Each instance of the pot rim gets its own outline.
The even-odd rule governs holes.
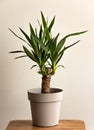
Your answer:
[[[28,90],[28,99],[33,102],[52,102],[61,101],[62,99],[63,94],[63,90],[58,88],[51,88],[51,91],[55,91],[51,93],[41,93],[41,88],[34,88],[36,89],[32,89]],[[37,91],[36,92],[36,90],[37,90]]]
[[[59,88],[50,88],[50,93],[41,93],[41,88],[35,88],[27,90],[28,93],[39,95],[38,94],[46,95],[44,94],[49,95],[51,94],[51,95],[56,93],[60,93],[63,92],[63,89]]]

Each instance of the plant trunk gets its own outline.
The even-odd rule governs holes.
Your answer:
[[[50,93],[50,87],[51,75],[46,75],[48,76],[43,75],[42,78],[42,88],[41,92],[44,93]]]

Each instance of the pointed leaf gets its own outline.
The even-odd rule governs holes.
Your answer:
[[[54,49],[56,50],[56,46],[59,35],[59,32],[56,37],[53,39],[53,45],[54,43],[53,48]]]
[[[64,51],[69,48],[73,46],[79,42],[81,41],[79,39],[78,41],[66,47],[64,47],[63,51],[64,49]]]
[[[78,32],[70,34],[64,37],[66,38],[72,36],[74,36],[82,34],[88,32],[86,31],[81,31],[83,32]]]
[[[42,22],[45,29],[47,27],[47,23],[43,13],[41,10],[41,14]]]
[[[12,51],[8,53],[24,53],[24,51],[16,50],[18,51]]]
[[[23,47],[23,48],[28,57],[34,61],[37,62],[33,54],[24,46]]]
[[[31,41],[28,35],[19,27],[20,30],[23,34],[29,43],[31,44]]]
[[[23,41],[29,45],[29,43],[19,36],[15,33],[14,34],[14,30],[13,32],[9,27],[9,29],[12,33],[14,35],[18,38]]]
[[[42,12],[41,13],[42,23],[44,28],[43,37],[45,40],[46,41],[50,39],[50,34],[48,26],[47,28],[47,23],[45,18]]]
[[[55,15],[51,22],[49,26],[49,32],[51,32],[51,30],[54,24],[55,20]]]
[[[84,33],[88,31],[81,31],[83,32],[78,32],[70,34],[61,39],[57,46],[57,51],[61,51],[59,50],[62,49],[63,45],[65,44],[66,38],[73,36],[79,35]]]
[[[58,64],[58,63],[62,57],[64,53],[64,50],[63,50],[57,55],[55,63]]]
[[[29,23],[30,31],[30,36],[33,35],[35,35],[34,29],[33,28],[31,24],[32,23]]]
[[[32,69],[38,65],[34,65],[30,68]]]
[[[24,58],[22,57],[27,57],[27,55],[25,55],[21,56],[15,57],[15,59]]]

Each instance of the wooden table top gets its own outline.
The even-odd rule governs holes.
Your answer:
[[[32,126],[32,121],[30,120],[14,120],[10,121],[6,129],[7,130],[85,130],[85,126],[84,121],[80,120],[60,120],[60,121],[59,125],[50,127],[38,127]]]

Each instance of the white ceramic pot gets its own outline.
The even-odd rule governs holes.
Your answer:
[[[60,109],[61,102],[63,94],[63,90],[62,89],[52,88],[51,89],[51,93],[46,94],[42,93],[41,94],[41,89],[32,89],[28,91],[28,98],[30,101],[31,109],[32,117],[33,125],[35,126],[39,126],[44,127],[58,125],[59,121]]]

